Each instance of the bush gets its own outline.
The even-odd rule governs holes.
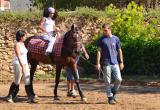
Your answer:
[[[152,75],[159,74],[160,72],[159,66],[160,64],[159,60],[160,58],[160,41],[157,40],[145,41],[142,39],[135,39],[137,40],[132,40],[128,41],[128,43],[124,46],[123,47],[124,58],[125,66],[125,70],[124,72],[128,74],[135,75],[135,74],[140,75]]]
[[[160,63],[159,61],[160,57],[160,40],[159,35],[160,37],[159,27],[157,27],[159,21],[155,15],[150,19],[146,23],[146,19],[152,14],[145,14],[147,13],[142,6],[139,6],[132,2],[126,7],[128,8],[120,10],[115,7],[115,6],[111,5],[108,7],[106,7],[105,12],[106,16],[112,18],[111,22],[106,22],[111,25],[112,31],[112,32],[120,38],[122,43],[122,46],[124,57],[125,68],[123,72],[127,74],[133,75],[137,74],[138,75],[160,75],[160,71],[159,67]],[[95,45],[95,39],[96,39],[102,34],[100,34],[96,36],[93,36],[93,44],[87,46],[88,51],[90,55],[90,61],[94,64],[96,64],[96,54],[97,49]],[[84,64],[86,68],[86,71],[93,71],[94,69],[87,64]]]
[[[41,18],[42,16],[41,12],[42,13],[41,11],[37,11],[31,12],[27,11],[25,12],[0,12],[0,22],[4,23],[7,22],[12,21],[16,21],[31,20],[37,20]]]

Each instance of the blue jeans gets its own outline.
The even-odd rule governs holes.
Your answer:
[[[119,66],[118,64],[114,65],[103,66],[103,74],[104,76],[103,77],[105,82],[106,88],[106,92],[108,97],[112,97],[113,96],[113,92],[116,92],[114,93],[118,92],[118,90],[120,86],[122,79]],[[111,76],[113,76],[114,83],[113,88],[111,85]]]
[[[67,79],[68,80],[74,80],[74,77],[70,68],[66,67]],[[78,80],[79,78],[79,77],[78,68],[76,73]]]
[[[73,77],[72,70],[68,67],[66,67],[67,79],[68,80],[74,80],[74,75]],[[80,56],[77,56],[76,59],[76,63],[78,64]],[[76,73],[78,80],[79,78],[78,67]]]

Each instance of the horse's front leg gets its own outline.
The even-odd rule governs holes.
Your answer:
[[[62,67],[61,65],[56,65],[56,74],[55,81],[54,94],[54,100],[59,100],[57,93],[58,86],[60,78],[61,71]]]
[[[86,102],[87,100],[87,99],[84,95],[79,83],[79,75],[77,67],[77,64],[74,64],[72,68],[71,66],[73,72],[72,72],[75,80],[76,86],[77,84],[78,91],[82,101]]]

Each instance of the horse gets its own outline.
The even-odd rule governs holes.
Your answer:
[[[27,59],[28,57],[28,62],[31,66],[30,71],[30,82],[31,80],[30,86],[32,87],[31,91],[33,96],[35,96],[35,94],[33,88],[33,80],[34,74],[36,70],[36,68],[39,62],[41,62],[45,64],[49,64],[56,65],[56,75],[55,79],[54,94],[54,100],[60,100],[57,93],[58,85],[60,80],[60,76],[62,68],[65,66],[69,67],[73,72],[73,75],[75,79],[75,82],[77,86],[79,94],[81,98],[82,99],[80,100],[85,102],[87,99],[84,95],[79,83],[79,80],[76,72],[77,72],[76,56],[78,55],[80,51],[80,47],[81,41],[80,37],[78,33],[80,31],[78,27],[74,24],[73,23],[70,30],[64,34],[63,42],[62,44],[61,55],[59,56],[54,56],[54,51],[53,49],[53,53],[49,54],[49,56],[36,54],[35,52],[31,52],[30,49],[31,48],[27,46],[31,39],[35,38],[37,36],[32,36],[26,39],[25,42],[25,46],[26,46],[28,50]]]

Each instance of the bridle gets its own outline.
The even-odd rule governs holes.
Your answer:
[[[79,54],[80,50],[80,48],[81,42],[79,41],[81,40],[76,40],[79,39],[78,36],[79,38],[80,37],[78,32],[76,32],[72,33],[74,32],[70,30],[69,32],[68,30],[68,32],[64,34],[64,40],[65,38],[65,37],[72,36],[72,38],[69,38],[73,40],[74,41],[71,42],[69,47],[68,47],[64,45],[63,46],[64,49],[70,53],[74,54],[72,53]],[[79,48],[79,51],[77,51],[77,47],[78,49]],[[76,38],[74,37],[76,37],[78,38]],[[75,41],[74,40],[75,39],[76,39]],[[72,34],[72,35],[71,36],[71,34]],[[74,35],[75,34],[77,35]],[[78,46],[79,46],[79,47],[78,47]]]

